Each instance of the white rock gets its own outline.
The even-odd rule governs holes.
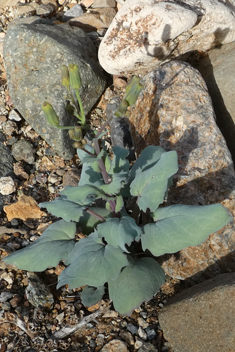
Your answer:
[[[211,0],[184,0],[179,4],[172,3],[159,0],[128,0],[123,5],[115,17],[100,46],[99,51],[99,58],[101,66],[109,73],[118,75],[130,73],[135,74],[144,74],[158,67],[162,62],[179,56],[193,50],[197,50],[205,52],[219,45],[229,43],[235,41],[235,4],[234,0],[227,1]]]
[[[13,193],[16,189],[14,181],[11,176],[8,177],[1,177],[0,180],[0,193],[3,195],[8,195]]]
[[[15,110],[11,110],[9,114],[9,119],[12,120],[17,121],[21,121],[21,117],[20,116]]]
[[[183,0],[184,3],[194,8],[197,13],[201,18],[200,22],[194,27],[188,31],[187,36],[179,36],[177,49],[174,53],[174,56],[193,50],[206,51],[218,45],[229,43],[235,41],[235,7],[226,0],[226,4],[219,1],[211,0],[200,0],[196,2],[197,8],[195,6],[195,0]]]
[[[198,17],[195,11],[187,9],[181,5],[168,2],[163,2],[155,3],[151,0],[129,0],[124,4],[115,17],[108,30],[99,48],[99,60],[102,67],[108,72],[112,74],[122,74],[132,71],[138,71],[139,67],[148,69],[151,62],[156,60],[160,62],[169,55],[176,45],[173,41],[173,47],[169,41],[175,38],[195,25]]]

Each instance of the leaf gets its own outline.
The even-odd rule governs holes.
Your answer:
[[[75,243],[74,240],[76,228],[76,223],[72,222],[65,222],[63,219],[50,225],[38,239],[30,245],[22,249],[11,254],[3,260],[8,264],[12,264],[19,268],[19,269],[31,271],[42,271],[49,267],[54,267],[58,264],[60,260],[66,260],[68,257],[68,255],[74,247]]]
[[[98,219],[91,215],[86,212],[84,212],[84,215],[80,218],[79,222],[79,226],[81,226],[83,234],[86,235],[88,235],[94,231],[94,229],[100,222]],[[93,207],[89,207],[89,208],[103,217],[107,219],[108,218],[111,216],[110,210],[104,209],[106,208]]]
[[[78,150],[77,148],[77,154],[81,161],[81,163],[85,162],[83,160],[88,157],[90,156],[92,160],[92,162],[94,161],[93,158],[97,156],[96,155],[94,149],[94,148],[87,144],[87,146],[86,144],[84,150],[79,148]],[[90,155],[85,151],[86,150],[90,153],[94,155]]]
[[[69,222],[70,221],[79,221],[80,218],[83,214],[84,209],[85,211],[85,207],[65,199],[56,199],[50,202],[39,203],[40,207],[46,208],[50,213],[58,217],[62,217],[65,221]]]
[[[138,197],[137,202],[139,208],[145,212],[148,207],[151,211],[155,211],[158,207],[164,200],[168,185],[168,180],[172,175],[176,173],[178,169],[177,155],[178,154],[174,151],[162,153],[162,154],[158,162],[150,168],[137,174],[135,178],[130,185],[130,189],[131,195]]]
[[[113,195],[118,194],[120,190],[123,186],[126,180],[127,180],[127,175],[129,175],[125,172],[121,172],[117,174],[116,173],[112,176],[112,180],[110,183],[106,184],[100,185],[100,189],[104,191],[106,194]]]
[[[101,300],[105,292],[105,287],[103,286],[96,287],[86,286],[83,290],[81,294],[81,296],[82,304],[85,306],[89,306],[87,307],[94,305]]]
[[[126,149],[119,146],[114,146],[113,149],[114,156],[112,161],[110,169],[107,169],[107,172],[111,175],[115,174],[116,173],[125,172],[129,171],[129,166],[130,168],[129,161],[126,159],[129,153],[130,152]]]
[[[117,311],[121,314],[130,315],[133,310],[134,309],[139,307],[143,301],[147,301],[151,299],[159,290],[165,281],[165,277],[163,269],[161,267],[154,259],[145,257],[139,259],[135,261],[133,258],[129,258],[129,265],[124,268],[121,272],[117,279],[108,281],[109,293],[110,297],[113,301],[114,306]]]
[[[141,154],[134,164],[131,169],[129,178],[130,182],[134,180],[134,179],[139,173],[148,169],[155,165],[159,160],[160,159],[162,154],[166,152],[165,151],[164,149],[158,146],[154,146],[152,145],[147,147],[146,147]]]
[[[82,239],[77,242],[66,263],[66,265],[70,265],[60,274],[59,279],[58,288],[66,284],[68,284],[71,289],[86,285],[98,287],[101,286],[111,278],[117,277],[124,266],[128,265],[128,261],[126,256],[121,249],[110,245],[104,245],[101,238],[100,240],[96,232],[95,232],[88,237]]]
[[[81,205],[89,205],[93,203],[96,199],[102,199],[107,200],[107,196],[103,191],[92,185],[86,185],[80,186],[80,185],[76,187],[68,186],[59,194],[64,195],[71,201],[77,203]]]
[[[122,196],[117,196],[116,198],[116,202],[115,213],[117,213],[121,211],[124,206],[124,201]]]
[[[220,204],[216,204],[212,205],[200,206],[180,205],[176,205],[160,208],[154,213],[154,219],[157,223],[145,225],[143,229],[144,233],[141,236],[143,250],[149,249],[153,255],[160,256],[166,253],[174,253],[189,246],[195,246],[205,241],[209,235],[217,231],[233,219],[232,218],[227,209]]]
[[[100,186],[104,185],[104,182],[102,176],[100,172],[94,171],[92,166],[86,163],[85,163],[82,168],[82,172],[80,177],[79,186],[90,185],[92,185],[99,188]]]
[[[124,252],[128,252],[125,246],[126,244],[130,246],[133,241],[138,241],[142,232],[141,228],[137,226],[133,218],[128,216],[120,218],[121,219],[113,218],[108,220],[104,223],[100,224],[97,227],[98,235],[101,239],[103,237],[107,243],[117,248],[121,248]]]

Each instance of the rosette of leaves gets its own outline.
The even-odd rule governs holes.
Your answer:
[[[67,268],[60,274],[57,288],[67,284],[72,289],[86,285],[81,296],[84,305],[89,306],[98,302],[107,290],[116,310],[122,314],[130,315],[133,309],[140,306],[142,302],[151,299],[159,290],[165,280],[164,271],[158,263],[155,258],[166,253],[173,253],[189,246],[195,246],[203,242],[212,233],[220,229],[229,222],[232,218],[227,209],[219,204],[203,206],[175,205],[164,207],[164,203],[172,177],[178,170],[177,155],[175,151],[166,151],[157,146],[149,146],[145,149],[131,168],[127,159],[127,150],[118,146],[113,147],[113,155],[112,160],[105,149],[100,150],[98,140],[101,136],[101,132],[94,142],[94,148],[88,146],[77,151],[83,165],[81,177],[77,187],[66,187],[59,198],[51,202],[40,204],[54,215],[62,219],[54,223],[32,244],[21,250],[14,252],[3,260],[8,264],[15,264],[19,269],[34,271],[44,271],[47,267],[56,266],[62,259],[65,263]],[[151,213],[150,223],[141,225],[127,208],[127,200],[131,198],[136,201],[141,213],[147,211]],[[77,225],[87,236],[77,241],[75,237]],[[97,200],[102,200],[104,206],[98,206]]]

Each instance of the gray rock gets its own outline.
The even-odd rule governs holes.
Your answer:
[[[18,161],[24,161],[30,164],[33,164],[35,160],[34,151],[32,144],[28,141],[23,139],[21,139],[14,144],[13,145],[12,150],[12,154],[14,158]]]
[[[228,274],[223,274],[184,291],[174,296],[162,310],[159,315],[159,321],[165,337],[171,345],[175,352],[200,352],[205,351],[209,352],[234,351],[235,341],[234,316],[235,316],[235,272]]]
[[[217,122],[226,140],[233,157],[233,161],[235,161],[235,142],[234,144],[235,132],[235,76],[231,73],[235,71],[235,62],[234,58],[235,54],[235,43],[230,43],[212,50],[196,63],[192,65],[197,68],[206,82],[216,114]]]
[[[1,292],[0,297],[0,303],[1,303],[5,302],[13,297],[13,294],[9,292],[5,291],[3,292]]]
[[[67,131],[63,130],[58,130],[46,123],[41,107],[45,100],[51,103],[59,116],[61,125],[77,125],[77,118],[73,118],[66,113],[66,106],[65,102],[66,90],[61,83],[61,65],[77,64],[79,68],[83,84],[80,91],[85,113],[87,114],[104,90],[105,83],[100,66],[97,61],[97,56],[96,49],[91,39],[80,29],[76,27],[71,27],[67,24],[57,25],[53,25],[50,21],[41,19],[28,18],[13,21],[9,27],[4,42],[4,58],[10,95],[15,107],[20,113],[36,131],[42,137],[58,152],[58,154],[66,159],[70,159],[75,153]]]
[[[4,141],[5,141],[5,137],[3,133],[0,132],[0,156],[1,154],[0,161],[0,177],[2,177],[9,176],[13,174],[13,158],[11,155],[11,151],[9,147],[5,146]],[[4,196],[0,194],[0,211],[2,210],[4,203],[5,198]]]
[[[222,203],[233,215],[235,210],[235,174],[232,159],[222,135],[216,124],[214,113],[206,85],[199,72],[188,64],[175,61],[164,65],[147,75],[143,81],[145,87],[141,93],[131,114],[130,120],[135,129],[133,133],[137,152],[141,151],[146,145],[159,145],[166,150],[176,150],[178,155],[179,170],[174,179],[174,186],[169,190],[168,204],[206,205],[216,203]],[[182,280],[188,278],[199,280],[214,276],[226,271],[235,270],[235,253],[234,249],[235,235],[235,221],[233,221],[218,232],[213,234],[203,243],[195,247],[189,247],[173,255],[165,255],[160,261],[166,273],[171,276]]]
[[[65,12],[62,18],[62,21],[66,22],[67,21],[71,19],[72,18],[78,17],[83,15],[83,11],[82,7],[78,4],[77,4],[72,7],[72,8]]]

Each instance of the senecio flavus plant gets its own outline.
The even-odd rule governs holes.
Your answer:
[[[205,241],[210,234],[216,232],[232,220],[229,211],[220,204],[200,206],[178,204],[169,206],[164,204],[172,177],[178,171],[177,151],[166,151],[159,146],[147,146],[131,168],[127,157],[129,151],[118,146],[113,146],[111,159],[106,149],[103,138],[108,121],[100,128],[94,139],[92,146],[87,144],[76,150],[83,167],[78,187],[67,186],[54,201],[39,204],[54,215],[61,219],[50,225],[38,239],[28,246],[14,252],[3,260],[8,264],[13,264],[23,270],[42,271],[49,267],[55,267],[60,261],[64,261],[66,267],[59,276],[57,288],[67,284],[71,290],[85,285],[81,295],[82,303],[88,307],[100,301],[107,290],[115,308],[121,314],[128,315],[144,301],[150,300],[159,290],[165,281],[164,271],[155,258],[168,253],[174,253],[189,246],[196,246]],[[123,116],[129,106],[136,102],[140,89],[139,79],[135,77],[128,86],[124,99],[116,113],[117,116]],[[149,212],[149,223],[145,224],[140,223],[141,213]],[[139,213],[135,217],[130,206],[133,202],[138,205]],[[77,228],[82,229],[84,238],[77,240],[75,236]]]

